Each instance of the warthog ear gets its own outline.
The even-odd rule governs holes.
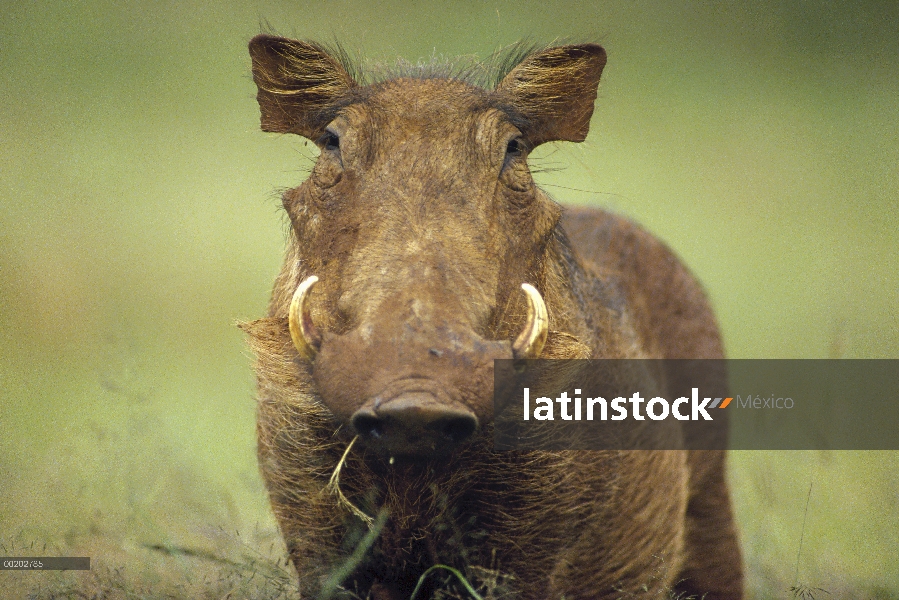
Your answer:
[[[258,88],[257,100],[261,110],[261,128],[265,131],[284,133],[294,133],[316,141],[321,136],[330,118],[328,109],[357,84],[341,63],[320,46],[305,42],[262,34],[253,38],[249,44],[253,78]]]
[[[606,54],[603,48],[596,44],[555,46],[528,55],[504,77],[495,90],[501,103],[511,110],[514,119],[522,121],[517,125],[533,147],[548,141],[583,141],[587,135],[597,93],[598,82],[606,62]]]

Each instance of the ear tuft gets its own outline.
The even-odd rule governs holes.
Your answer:
[[[252,61],[253,78],[258,88],[257,100],[261,110],[261,128],[265,131],[297,134],[313,140],[318,138],[323,132],[328,120],[327,110],[348,93],[357,84],[339,60],[332,57],[327,50],[315,44],[262,34],[253,38],[248,45]]]
[[[548,141],[583,141],[587,135],[596,97],[599,80],[606,62],[606,54],[603,48],[596,44],[553,47],[533,53],[526,57],[503,78],[494,92],[501,103],[507,107],[522,121],[523,133],[533,147]]]

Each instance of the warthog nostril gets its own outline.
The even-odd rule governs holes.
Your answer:
[[[461,415],[439,419],[427,428],[437,432],[449,441],[455,443],[459,443],[468,439],[475,431],[477,427],[477,419],[472,415]]]
[[[372,411],[368,409],[361,409],[354,414],[351,420],[352,425],[358,434],[362,436],[369,437],[373,439],[379,439],[383,434],[383,424],[380,418]]]

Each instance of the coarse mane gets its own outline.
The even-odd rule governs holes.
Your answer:
[[[450,58],[433,54],[427,61],[420,59],[416,62],[400,58],[393,64],[371,62],[367,70],[355,67],[355,72],[361,74],[363,78],[360,84],[372,84],[400,78],[427,79],[447,79],[463,82],[489,91],[494,89],[505,76],[528,56],[552,46],[522,41],[496,51],[483,60],[474,55],[468,55]]]
[[[530,55],[558,45],[559,39],[547,44],[540,44],[524,40],[499,49],[483,60],[474,55],[451,57],[434,54],[428,60],[420,59],[414,62],[400,57],[392,63],[380,61],[363,60],[359,53],[349,51],[346,46],[336,41],[329,43],[306,41],[303,42],[335,58],[359,86],[366,86],[401,78],[424,79],[442,79],[458,81],[490,91],[494,89],[508,73]],[[271,31],[265,31],[273,35],[278,35]]]

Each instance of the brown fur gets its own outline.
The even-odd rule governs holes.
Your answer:
[[[284,266],[276,281],[267,318],[244,325],[257,358],[259,461],[277,519],[300,577],[301,594],[315,597],[334,582],[359,596],[386,600],[407,598],[422,572],[434,564],[452,565],[474,578],[488,568],[504,574],[497,594],[522,599],[660,597],[674,589],[715,598],[742,598],[742,571],[724,475],[724,453],[712,451],[494,452],[492,446],[492,359],[511,357],[511,342],[524,322],[527,307],[518,285],[529,281],[541,291],[549,312],[550,333],[542,358],[714,358],[723,356],[715,319],[698,284],[667,248],[632,223],[597,210],[579,209],[564,212],[533,184],[526,162],[527,149],[550,140],[582,141],[586,135],[606,54],[591,44],[535,50],[511,66],[494,89],[483,89],[455,77],[399,77],[361,86],[346,63],[314,44],[260,35],[249,44],[264,130],[301,134],[318,142],[323,151],[309,179],[283,196],[292,226]],[[445,457],[392,461],[358,443],[342,458],[353,436],[348,420],[356,410],[408,376],[429,381],[442,401],[471,410],[482,424],[474,438]],[[297,284],[312,273],[321,278],[310,299],[313,320],[325,336],[314,364],[301,359],[290,340],[287,309]],[[348,505],[378,520],[376,537],[359,561],[349,560],[370,528]],[[432,574],[426,590],[432,593],[441,577]],[[328,483],[339,467],[338,487]],[[515,138],[523,151],[507,145]]]

